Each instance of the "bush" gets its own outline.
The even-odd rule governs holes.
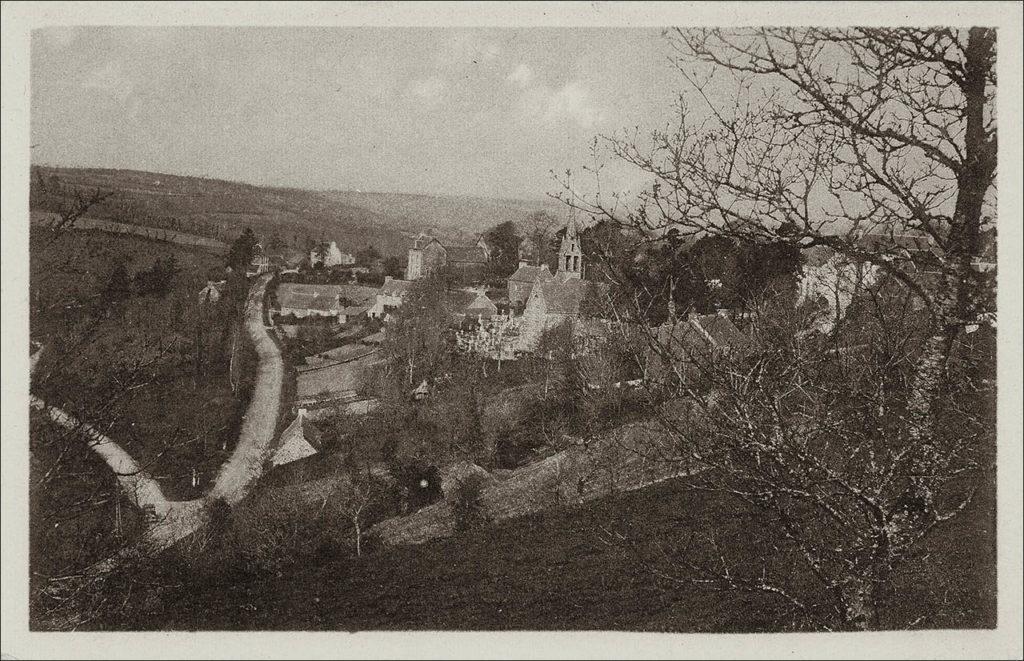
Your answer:
[[[181,545],[179,560],[187,572],[209,582],[231,582],[239,577],[271,576],[290,567],[309,562],[320,562],[345,554],[345,543],[342,539],[346,522],[330,515],[337,510],[327,502],[320,508],[310,508],[292,499],[263,493],[256,495],[232,509],[224,505],[214,509],[209,525],[186,544]]]
[[[436,466],[427,465],[420,461],[413,460],[405,462],[397,462],[391,468],[391,473],[395,477],[398,489],[402,495],[403,509],[407,512],[414,512],[441,499],[443,495],[440,472]]]
[[[482,500],[485,478],[480,475],[470,475],[460,480],[454,492],[451,507],[456,530],[462,532],[474,529],[490,523],[490,519],[486,513]]]

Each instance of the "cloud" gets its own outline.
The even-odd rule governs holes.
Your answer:
[[[544,118],[550,122],[566,119],[574,122],[583,128],[589,129],[602,122],[605,118],[605,113],[597,105],[590,91],[580,83],[575,81],[567,84],[549,97],[546,108]]]
[[[592,129],[606,120],[607,116],[590,90],[580,82],[573,81],[556,90],[542,85],[534,86],[524,85],[520,105],[524,113],[529,117],[550,124],[569,122],[587,130]]]
[[[134,86],[132,82],[124,72],[122,63],[112,61],[92,71],[83,78],[81,87],[88,89],[99,90],[108,94],[123,103],[133,94]]]
[[[523,88],[527,87],[534,80],[535,75],[532,69],[527,64],[519,64],[508,76],[507,80]]]
[[[420,102],[427,108],[434,108],[438,106],[444,97],[446,86],[445,81],[439,77],[436,76],[427,78],[415,80],[411,82],[408,89],[409,93],[412,97]]]

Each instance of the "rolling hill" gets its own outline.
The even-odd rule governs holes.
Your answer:
[[[467,241],[474,235],[505,221],[522,222],[539,210],[559,217],[562,209],[553,201],[507,200],[349,191],[322,191],[269,187],[212,179],[128,170],[35,167],[32,173],[30,197],[32,211],[55,212],[77,193],[97,189],[114,193],[111,197],[89,211],[91,218],[179,231],[231,242],[244,227],[250,227],[265,241],[302,249],[309,240],[335,240],[342,250],[352,252],[371,243],[384,254],[404,255],[411,236],[423,230],[454,242]]]

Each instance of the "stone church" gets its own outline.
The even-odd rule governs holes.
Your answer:
[[[606,290],[606,285],[583,280],[584,262],[578,229],[574,220],[570,219],[559,248],[556,272],[552,275],[546,265],[537,267],[521,264],[519,270],[509,278],[509,301],[522,301],[524,305],[520,325],[519,342],[524,350],[529,350],[540,338],[543,333],[566,321],[579,319],[581,315],[581,305],[588,297],[596,299],[602,296]]]

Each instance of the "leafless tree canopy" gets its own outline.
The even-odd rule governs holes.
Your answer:
[[[860,313],[860,339],[852,342],[848,325],[826,338],[812,338],[799,311],[760,313],[753,327],[762,351],[756,361],[703,361],[700,388],[683,388],[677,393],[687,414],[667,421],[683,447],[710,470],[704,483],[766,510],[789,546],[834,597],[837,616],[851,626],[874,626],[876,591],[931,528],[963,511],[974,491],[956,480],[979,469],[978,447],[992,439],[993,421],[965,411],[952,425],[948,414],[977,392],[977,381],[964,375],[965,329],[991,308],[992,276],[971,267],[980,257],[983,234],[994,227],[997,138],[995,110],[995,31],[990,29],[752,29],[675,30],[667,35],[684,88],[676,121],[667,130],[604,137],[609,153],[648,174],[652,183],[636,200],[584,192],[567,178],[562,199],[597,220],[612,222],[652,238],[720,236],[755,243],[784,242],[804,248],[824,245],[854,261],[872,264],[895,289]],[[698,579],[779,594],[806,608],[766,566],[743,575],[740,561],[722,555],[720,567],[702,567]],[[909,297],[923,304],[924,315],[906,314]]]

